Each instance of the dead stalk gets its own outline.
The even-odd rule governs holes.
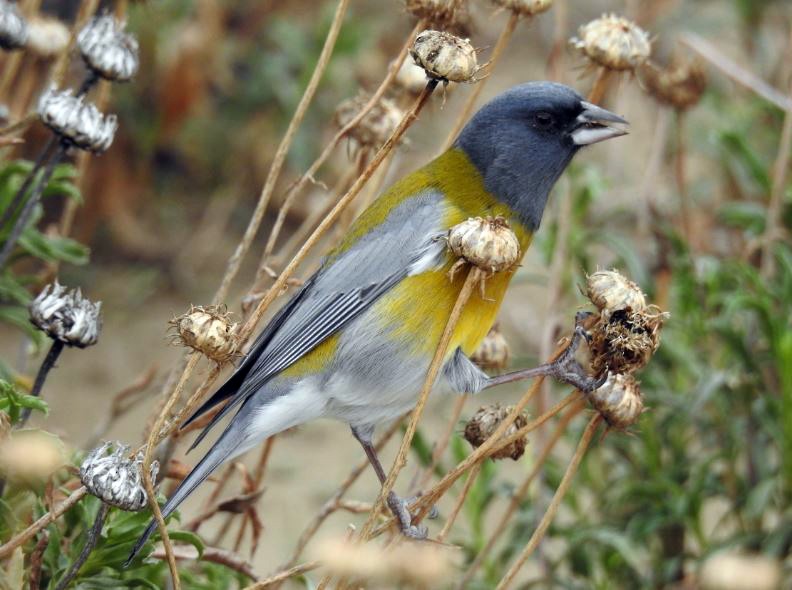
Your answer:
[[[456,499],[455,504],[446,522],[438,535],[436,540],[440,543],[444,542],[457,518],[458,515],[481,469],[482,464],[480,461],[470,470],[462,491]]]
[[[275,584],[282,582],[290,578],[307,572],[317,568],[322,564],[318,561],[311,561],[292,567],[287,570],[278,573],[254,584],[246,587],[242,590],[262,590],[266,588],[269,588]]]
[[[606,94],[611,76],[611,70],[601,66],[598,69],[597,75],[591,90],[587,98],[588,101],[595,104],[600,104]]]
[[[430,465],[423,470],[420,474],[420,478],[416,477],[417,484],[412,485],[410,489],[414,491],[419,490],[425,487],[435,470],[447,447],[456,428],[464,406],[468,399],[468,395],[460,395],[455,402],[450,416],[447,423],[446,429],[439,439],[433,450]]]
[[[523,550],[499,583],[495,590],[505,590],[510,586],[518,572],[542,540],[558,509],[573,479],[579,465],[602,419],[601,414],[596,413],[590,420],[584,431],[576,450],[570,462],[555,494],[543,517]]]
[[[676,145],[674,160],[674,168],[677,191],[679,195],[680,211],[682,222],[682,229],[685,240],[689,248],[693,249],[692,238],[692,227],[690,197],[689,193],[687,189],[685,163],[685,145],[684,122],[685,117],[683,111],[677,109],[676,114],[676,123],[675,127]]]
[[[655,196],[670,125],[671,110],[660,103],[657,107],[657,116],[646,167],[646,173],[643,175],[638,193],[639,194],[638,222],[637,233],[644,239],[639,242],[648,243],[651,229],[651,212],[654,206]]]

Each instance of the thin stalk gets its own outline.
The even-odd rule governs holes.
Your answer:
[[[475,84],[454,123],[451,130],[444,143],[441,152],[447,151],[453,143],[461,130],[469,118],[484,87],[488,77],[484,77]],[[503,52],[510,40],[521,16],[516,11],[512,11],[506,24],[500,34],[493,49],[488,65],[488,72],[492,71],[498,63]]]
[[[100,539],[102,529],[108,514],[110,506],[101,501],[96,517],[92,526],[88,531],[85,543],[78,557],[73,563],[65,575],[63,576],[55,587],[55,590],[65,590],[75,577],[88,558]]]
[[[284,581],[292,577],[303,574],[320,567],[321,563],[318,561],[311,561],[290,568],[244,588],[243,590],[262,590]]]
[[[76,44],[76,38],[80,31],[88,21],[97,11],[99,4],[99,0],[82,0],[71,31],[69,42],[64,50],[58,57],[53,66],[51,77],[56,86],[60,86],[66,74],[69,62],[69,58]]]
[[[0,268],[5,266],[17,242],[31,218],[35,210],[35,208],[54,171],[55,167],[60,161],[65,153],[65,147],[62,143],[49,160],[45,163],[41,177],[38,182],[33,184],[30,195],[27,200],[0,252]]]
[[[682,229],[685,240],[689,248],[692,248],[692,227],[690,199],[686,181],[685,156],[686,148],[685,144],[684,123],[684,111],[677,110],[676,115],[675,128],[676,146],[674,162],[675,179],[680,201],[680,211],[682,219]]]
[[[496,590],[506,590],[511,584],[519,571],[543,538],[548,528],[555,516],[563,498],[568,490],[581,461],[602,419],[601,414],[596,413],[590,420],[583,433],[576,450],[570,462],[555,494],[542,519],[525,547],[507,572],[497,585]]]
[[[482,467],[483,463],[479,462],[469,472],[462,490],[457,498],[450,514],[439,534],[435,540],[439,543],[444,542],[457,518],[458,515]]]
[[[554,447],[565,431],[569,423],[580,411],[585,406],[582,401],[570,407],[568,411],[561,417],[552,434],[537,457],[530,471],[511,498],[508,506],[505,510],[483,549],[479,551],[474,560],[466,570],[463,577],[454,590],[464,590],[477,571],[507,528],[512,517],[519,507],[529,490],[531,485],[541,470]]]
[[[430,465],[424,469],[417,479],[417,484],[412,485],[410,489],[414,491],[419,490],[425,487],[438,465],[441,458],[444,453],[457,426],[458,421],[465,404],[468,399],[468,395],[460,395],[455,402],[450,416],[447,422],[446,429],[439,439],[433,450]]]
[[[40,367],[34,382],[30,395],[36,397],[40,396],[44,383],[49,372],[54,366],[65,346],[62,341],[55,339],[52,343],[48,352]],[[24,427],[28,420],[32,412],[32,408],[25,408],[23,412],[19,423],[19,427]]]
[[[225,300],[231,283],[236,276],[244,257],[247,253],[260,226],[286,158],[297,131],[313,99],[321,79],[329,62],[337,40],[349,2],[349,0],[339,0],[335,14],[313,73],[286,131],[277,149],[254,212],[243,237],[230,259],[224,276],[212,303],[221,303]]]
[[[638,201],[639,205],[638,212],[638,235],[642,238],[639,243],[649,243],[651,220],[651,213],[654,203],[656,191],[669,129],[671,112],[669,108],[658,103],[655,126],[652,136],[650,150],[645,171],[638,192],[639,196]]]
[[[612,71],[607,68],[600,66],[598,69],[597,75],[591,90],[586,100],[595,104],[599,104],[603,99],[607,91]]]

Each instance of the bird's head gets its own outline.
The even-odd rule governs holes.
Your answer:
[[[583,146],[626,134],[627,121],[611,112],[587,102],[574,90],[564,85],[548,82],[531,82],[514,87],[495,98],[480,109],[462,131],[455,145],[464,151],[481,173],[487,190],[510,207],[530,230],[535,230],[539,225],[549,192],[576,152]]]

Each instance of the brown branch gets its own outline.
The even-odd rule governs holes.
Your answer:
[[[200,556],[200,561],[204,561],[222,565],[241,573],[255,582],[260,579],[255,573],[251,564],[238,554],[224,549],[213,547],[205,547]],[[197,549],[191,545],[181,545],[174,547],[173,553],[176,559],[182,561],[188,560],[191,561],[199,560],[199,555]],[[163,560],[167,560],[167,555],[163,547],[158,547],[151,553],[150,557],[156,559]]]
[[[282,571],[243,589],[244,590],[262,590],[293,577],[307,572],[317,568],[322,564],[317,561],[311,561],[289,568],[288,570]]]

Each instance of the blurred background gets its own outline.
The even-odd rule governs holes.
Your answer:
[[[585,301],[578,288],[595,269],[617,267],[638,283],[670,315],[656,359],[640,377],[648,410],[629,433],[612,432],[589,452],[537,559],[519,577],[525,588],[791,588],[792,511],[792,258],[788,131],[792,114],[792,4],[783,0],[557,0],[548,12],[520,22],[499,64],[490,74],[478,104],[517,83],[552,78],[588,94],[594,77],[583,56],[566,44],[580,26],[608,11],[629,17],[651,35],[653,64],[695,60],[707,80],[699,102],[683,109],[659,99],[642,73],[615,75],[601,104],[630,120],[630,135],[582,152],[556,187],[540,231],[513,283],[498,323],[510,346],[513,369],[536,364],[548,356]],[[117,113],[120,125],[111,149],[87,162],[76,182],[83,199],[73,212],[68,253],[56,253],[59,281],[103,302],[104,327],[98,345],[84,351],[66,350],[45,389],[50,415],[34,421],[59,435],[73,450],[86,449],[119,391],[142,379],[138,402],[114,423],[107,436],[138,443],[169,371],[183,353],[167,341],[167,321],[194,305],[208,304],[248,223],[276,149],[313,70],[336,5],[330,1],[161,0],[128,4],[128,28],[140,41],[141,71],[131,83],[113,86],[103,110]],[[269,275],[253,284],[283,194],[314,160],[338,128],[333,119],[339,103],[377,86],[416,22],[400,1],[352,1],[326,74],[292,146],[262,226],[225,303],[240,318],[243,299],[272,285]],[[344,425],[319,421],[276,439],[258,509],[264,529],[250,563],[262,576],[287,561],[304,526],[362,456]],[[437,91],[382,174],[376,177],[298,275],[304,278],[374,192],[437,155],[473,86],[452,85]],[[520,463],[486,463],[449,542],[460,546],[459,568],[476,554],[539,447],[532,442]],[[492,588],[529,536],[558,482],[585,421],[574,421],[510,529],[476,575],[472,588]],[[268,266],[277,274],[296,251],[301,234],[359,163],[360,149],[345,139],[292,206]],[[23,118],[46,84],[52,56],[30,51],[0,88],[9,123]],[[34,373],[43,352],[8,311],[0,328],[0,354],[4,373],[17,379]],[[465,30],[484,64],[509,16],[484,0],[471,1]],[[412,458],[397,487],[404,492],[431,444],[445,427],[454,399],[432,399]],[[2,148],[4,160],[34,159],[49,132],[34,121],[18,145]],[[43,1],[23,9],[69,25],[81,6],[74,0]],[[47,199],[37,228],[45,235],[55,234],[70,200],[57,195]],[[466,401],[461,421],[485,403],[514,401],[523,389],[505,387]],[[365,516],[342,512],[333,514],[319,535],[339,535],[348,523],[361,524]],[[19,261],[14,272],[46,280],[52,260]],[[349,496],[371,502],[378,489],[373,473],[364,473]],[[459,424],[444,467],[467,455]],[[207,484],[181,511],[194,517],[211,491]],[[713,571],[739,571],[720,585],[706,586],[707,562]],[[390,96],[399,109],[407,109],[413,98],[403,89]],[[65,79],[78,80],[83,66],[74,59]],[[209,538],[220,528],[218,518],[206,524]],[[384,462],[393,459],[396,442],[385,449]],[[176,460],[190,464],[197,459],[176,452]],[[551,386],[548,400],[565,393]]]

